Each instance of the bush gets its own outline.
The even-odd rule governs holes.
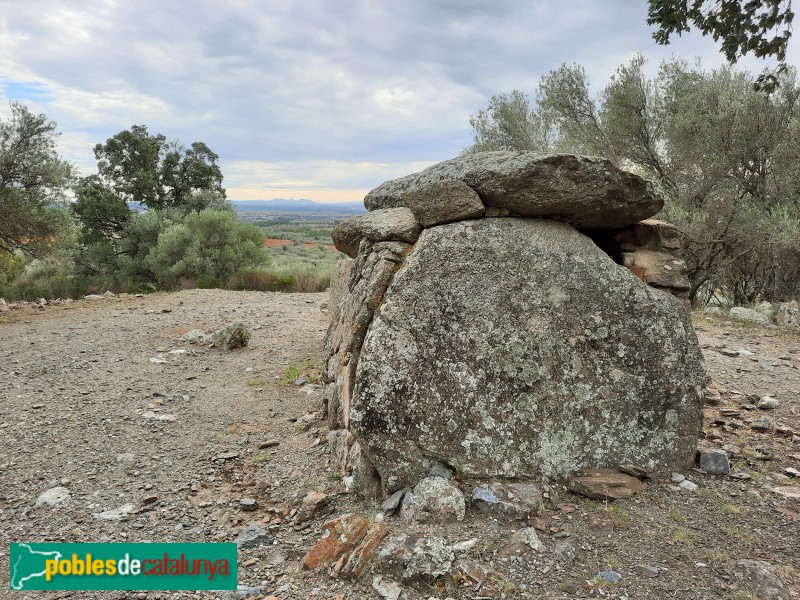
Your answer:
[[[191,213],[181,222],[170,225],[159,234],[157,244],[148,254],[144,262],[153,273],[160,284],[173,288],[181,277],[197,278],[199,282],[218,284],[226,282],[240,270],[265,265],[269,255],[263,247],[264,237],[259,228],[237,221],[234,215],[226,211],[205,210],[198,213]]]

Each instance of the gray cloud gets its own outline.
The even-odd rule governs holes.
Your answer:
[[[490,95],[518,88],[534,94],[539,77],[565,61],[585,64],[592,82],[598,89],[618,65],[642,50],[654,64],[674,53],[689,58],[702,53],[710,66],[722,61],[712,41],[692,35],[667,48],[654,46],[646,22],[645,0],[575,0],[571,2],[510,0],[409,0],[400,4],[355,0],[285,2],[213,1],[129,2],[113,0],[0,0],[0,85],[9,99],[26,101],[58,122],[64,133],[62,151],[86,169],[93,167],[92,145],[136,123],[186,143],[203,139],[232,169],[225,183],[232,188],[257,186],[258,163],[274,178],[276,165],[293,173],[284,181],[304,182],[296,196],[318,189],[358,190],[381,182],[371,177],[399,176],[412,163],[428,163],[454,156],[470,142],[469,115],[485,105]],[[40,93],[25,95],[35,84]]]

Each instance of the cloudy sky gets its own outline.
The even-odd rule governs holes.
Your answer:
[[[638,51],[647,55],[653,70],[663,58],[703,56],[703,64],[712,68],[724,61],[713,41],[692,33],[663,48],[653,43],[646,21],[646,0],[404,0],[400,3],[375,0],[159,0],[0,0],[0,117],[8,118],[8,101],[19,101],[59,123],[59,151],[86,175],[96,171],[92,146],[137,123],[185,144],[203,140],[218,155],[231,199],[309,198],[320,201],[357,200],[378,184],[456,155],[472,142],[468,116],[486,105],[490,96],[517,88],[534,95],[540,76],[566,62],[583,64],[595,91],[600,89],[613,71]],[[792,42],[789,62],[800,64],[799,41]],[[748,60],[743,66],[759,71],[761,62]]]

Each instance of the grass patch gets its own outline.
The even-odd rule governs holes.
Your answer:
[[[676,545],[688,545],[693,543],[695,535],[693,532],[686,528],[682,527],[672,528],[667,539]]]
[[[300,363],[293,363],[287,366],[283,374],[282,382],[285,384],[291,384],[296,380],[301,377],[305,379],[307,383],[316,383],[320,381],[320,369],[318,364],[310,360]]]
[[[254,462],[258,463],[262,463],[267,462],[270,460],[270,456],[268,452],[261,450],[254,457]]]

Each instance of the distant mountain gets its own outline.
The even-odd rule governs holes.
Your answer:
[[[321,203],[305,199],[296,200],[278,199],[271,200],[261,200],[231,201],[237,212],[257,211],[276,212],[299,213],[351,214],[362,214],[367,212],[362,201],[331,203]]]

